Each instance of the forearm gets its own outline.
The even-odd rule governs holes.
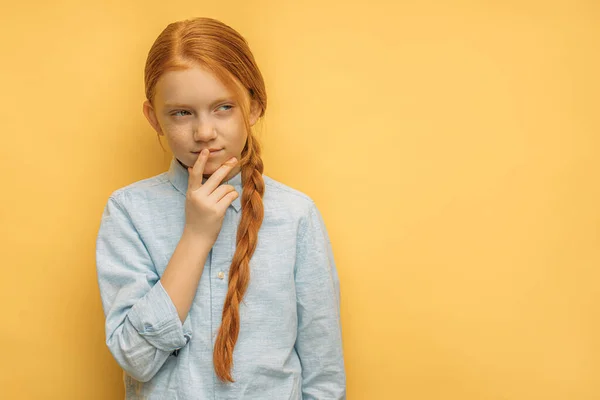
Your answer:
[[[208,241],[185,230],[160,280],[165,290],[168,294],[176,308],[180,319],[183,323],[187,316],[195,295],[200,278],[202,274],[207,257],[210,251],[211,247]]]

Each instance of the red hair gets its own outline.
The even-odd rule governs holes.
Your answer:
[[[260,109],[260,118],[264,115],[266,108],[266,93],[263,78],[246,41],[238,32],[220,21],[209,18],[195,18],[169,24],[156,39],[149,52],[145,68],[145,89],[147,99],[152,103],[156,84],[161,75],[167,71],[187,69],[194,65],[199,65],[213,72],[236,96],[241,107],[248,138],[240,159],[243,189],[241,202],[242,214],[237,231],[236,248],[230,268],[228,290],[224,304],[222,318],[214,349],[213,358],[215,372],[221,381],[234,382],[231,373],[233,361],[233,351],[238,338],[240,326],[239,305],[243,298],[249,283],[250,274],[249,263],[257,245],[258,233],[264,216],[263,199],[265,187],[262,175],[264,167],[261,157],[261,148],[251,129],[249,121],[249,107],[245,100],[246,96],[257,103]]]

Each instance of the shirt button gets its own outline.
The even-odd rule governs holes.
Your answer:
[[[222,279],[220,280],[224,279],[225,275],[223,271],[218,272],[218,275],[217,275],[219,279]]]

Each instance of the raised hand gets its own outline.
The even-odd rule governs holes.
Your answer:
[[[227,209],[239,194],[232,185],[221,185],[222,180],[227,177],[238,161],[234,156],[215,171],[206,181],[202,183],[204,169],[210,152],[205,149],[199,155],[192,168],[188,168],[189,175],[185,209],[186,218],[184,231],[195,236],[199,236],[212,246],[216,240],[221,229],[225,214]]]

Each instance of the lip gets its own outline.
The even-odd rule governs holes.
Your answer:
[[[210,150],[209,156],[220,152],[223,149],[209,149],[209,152]],[[199,155],[201,151],[196,151],[198,152],[193,152],[191,153],[195,154]]]

